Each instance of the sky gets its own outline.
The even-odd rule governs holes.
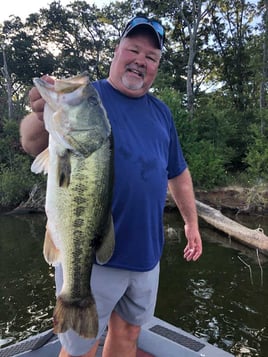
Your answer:
[[[48,8],[49,4],[54,0],[28,0],[24,1],[18,0],[5,0],[5,5],[1,7],[0,16],[0,23],[3,23],[4,20],[8,20],[10,15],[19,16],[23,21],[31,13],[38,12],[40,8]],[[99,8],[105,4],[109,4],[112,0],[86,0],[91,4],[95,3]],[[74,0],[61,0],[61,5],[65,6]],[[251,0],[251,3],[257,3],[257,0]]]
[[[23,20],[31,13],[38,12],[40,8],[48,8],[49,4],[54,0],[29,0],[25,1],[17,0],[6,0],[4,6],[1,6],[0,17],[0,23],[3,23],[4,20],[8,20],[10,15],[18,16]],[[90,4],[94,3],[100,7],[104,4],[109,4],[112,0],[87,0]],[[71,0],[61,0],[61,4],[64,6],[73,1]]]

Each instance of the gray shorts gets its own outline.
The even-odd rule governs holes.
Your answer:
[[[87,339],[80,337],[77,333],[72,330],[68,330],[67,332],[58,334],[59,339],[63,347],[73,356],[78,356],[87,353],[104,332],[107,326],[111,314],[114,310],[119,314],[121,318],[131,324],[140,326],[149,321],[154,314],[156,302],[159,278],[159,263],[153,270],[146,272],[138,272],[101,266],[93,264],[91,278],[91,287],[96,303],[99,319],[99,332],[96,339]],[[56,294],[59,295],[62,285],[62,270],[60,265],[55,267]]]

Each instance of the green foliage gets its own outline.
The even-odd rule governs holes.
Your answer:
[[[0,163],[0,206],[5,207],[13,207],[17,205],[27,198],[29,193],[34,185],[37,181],[36,177],[30,172],[30,159],[24,155],[16,155],[13,164],[11,168],[6,165]]]
[[[153,88],[154,93],[164,100],[171,109],[182,147],[196,185],[206,187],[222,184],[231,177],[235,179],[243,176],[243,181],[248,182],[247,177],[267,179],[267,133],[265,129],[268,124],[266,119],[262,125],[259,113],[260,84],[267,83],[267,62],[263,58],[263,46],[268,35],[268,26],[261,19],[265,9],[264,5],[258,14],[256,6],[251,2],[228,1],[212,2],[202,2],[203,17],[198,28],[195,43],[191,43],[189,33],[197,19],[194,9],[189,2],[159,1],[147,0],[143,2],[142,13],[160,19],[166,28],[166,40],[159,72]],[[33,77],[48,73],[57,76],[67,76],[87,69],[92,80],[107,77],[115,45],[120,37],[124,24],[141,9],[141,1],[135,0],[131,2],[112,2],[101,9],[84,1],[76,1],[64,6],[56,0],[38,12],[29,15],[24,23],[17,15],[9,19],[0,26],[1,47],[0,52],[0,65],[4,70],[0,76],[0,204],[8,204],[16,202],[30,191],[32,183],[41,177],[30,174],[30,159],[21,149],[19,141],[18,125],[14,119],[21,119],[29,109],[27,95]],[[193,115],[189,116],[186,107],[189,83],[194,95]],[[194,59],[191,81],[187,81],[191,44]],[[201,91],[213,84],[217,89],[210,93]],[[9,115],[13,120],[3,121]]]
[[[232,167],[232,163],[236,154],[236,149],[232,143],[237,143],[237,134],[238,130],[237,125],[237,115],[231,104],[227,97],[220,92],[207,94],[199,98],[194,120],[196,121],[197,131],[198,129],[197,140],[210,142],[216,152],[221,153],[221,159],[226,168],[226,169]]]
[[[246,156],[244,161],[248,166],[246,170],[250,178],[253,183],[257,181],[268,180],[268,127],[268,110],[264,110],[261,114],[262,120],[262,124],[252,124],[250,128],[252,140],[248,147]]]
[[[187,112],[183,105],[184,96],[172,89],[164,89],[159,94],[160,98],[168,105],[171,110],[178,133],[183,151],[191,172],[193,179],[195,185],[199,187],[208,188],[225,183],[226,177],[226,171],[225,166],[231,156],[232,150],[226,146],[223,135],[224,129],[226,132],[228,125],[215,125],[215,121],[220,122],[221,118],[217,118],[217,112],[210,108],[208,103],[200,109],[200,113],[198,117],[193,120],[189,120]],[[206,114],[203,118],[204,112]]]
[[[171,111],[177,132],[180,140],[181,146],[187,161],[189,161],[189,156],[190,158],[193,143],[197,141],[197,129],[195,121],[190,121],[187,110],[185,109],[184,104],[185,96],[182,94],[171,88],[165,88],[159,92],[159,98],[167,104]]]
[[[203,140],[193,143],[191,153],[188,159],[189,168],[190,168],[195,186],[201,188],[211,188],[215,186],[222,185],[226,184],[226,171],[224,167],[225,162],[224,153],[219,150],[215,148],[214,144],[207,140]]]
[[[20,149],[18,123],[15,121],[4,121],[2,130],[0,133],[0,155],[1,159],[0,168],[0,206],[5,207],[13,207],[18,204],[27,197],[32,187],[36,181],[41,179],[31,173],[30,168],[31,160],[29,156],[23,153]]]
[[[1,164],[4,164],[10,167],[14,166],[15,162],[15,159],[14,161],[15,156],[19,150],[20,146],[19,139],[19,133],[18,124],[16,121],[10,120],[3,120],[2,126],[2,130],[0,132],[0,150]]]

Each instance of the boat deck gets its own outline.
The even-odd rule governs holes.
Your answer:
[[[151,321],[143,326],[141,332],[138,342],[139,349],[136,357],[224,357],[231,357],[233,355],[194,336],[158,318],[154,317]],[[0,349],[0,357],[11,357],[15,356],[26,357],[58,357],[61,347],[57,336],[50,330],[45,332],[29,338],[13,345]],[[105,339],[104,335],[100,341],[100,345],[96,357],[101,357]]]
[[[137,352],[137,353],[136,357],[156,357],[151,354],[142,350],[139,348]],[[105,337],[105,335],[101,340],[99,346],[96,356],[97,357],[102,357],[103,345],[104,345]]]

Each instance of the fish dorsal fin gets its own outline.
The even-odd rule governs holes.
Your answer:
[[[115,241],[114,226],[112,216],[111,214],[109,220],[107,227],[109,228],[106,231],[106,233],[103,238],[102,244],[100,246],[96,251],[96,259],[97,263],[102,265],[107,263],[110,259],[113,254],[115,245]]]
[[[36,157],[31,166],[31,171],[34,173],[38,174],[44,172],[42,173],[47,174],[48,170],[49,158],[49,151],[47,147],[44,151],[43,151]]]

